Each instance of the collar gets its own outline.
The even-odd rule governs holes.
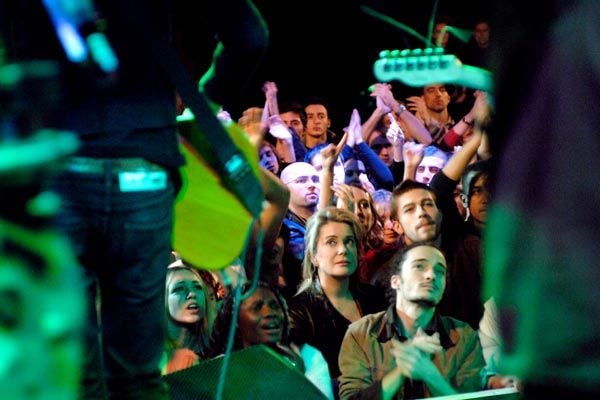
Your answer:
[[[384,316],[383,325],[379,333],[377,340],[382,343],[389,341],[395,336],[402,342],[408,340],[408,336],[406,330],[396,312],[395,308],[395,304],[392,304],[387,310]],[[440,343],[444,349],[452,347],[456,344],[450,339],[449,332],[451,328],[436,310],[431,320],[424,330],[430,336],[437,332],[440,336]]]
[[[286,214],[285,217],[286,218],[304,227],[306,226],[306,219],[303,218],[298,215],[292,211],[293,210],[288,209]]]

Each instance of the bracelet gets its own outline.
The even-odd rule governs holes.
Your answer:
[[[462,123],[463,122],[469,126],[471,127],[474,126],[475,122],[475,120],[474,120],[470,122],[468,122],[465,118],[464,116],[462,119]]]
[[[399,116],[405,111],[407,110],[406,106],[402,104],[399,104],[397,114]]]

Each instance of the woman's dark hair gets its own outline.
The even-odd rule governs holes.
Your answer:
[[[232,290],[223,300],[220,311],[215,321],[209,347],[208,357],[211,358],[225,353],[228,338],[231,327],[231,323],[233,319],[234,291]],[[274,294],[283,312],[283,317],[282,338],[281,343],[285,345],[289,345],[289,333],[290,325],[287,304],[284,298],[276,287],[264,282],[259,282],[257,289],[262,288],[269,290]],[[241,333],[239,330],[239,323],[236,323],[233,350],[239,350],[243,348]],[[242,294],[246,294],[251,287],[251,283],[245,283],[241,289]],[[238,315],[236,321],[240,320]]]

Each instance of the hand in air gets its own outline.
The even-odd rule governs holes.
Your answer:
[[[386,136],[387,138],[393,146],[402,146],[404,142],[405,138],[404,133],[402,129],[397,122],[392,112],[387,114],[390,121],[390,126],[386,132]]]
[[[422,121],[426,123],[429,119],[427,110],[424,98],[421,96],[411,96],[407,98],[406,107]]]
[[[278,114],[272,116],[268,118],[269,132],[272,136],[278,139],[288,141],[292,141],[292,135],[287,126],[283,122]]]
[[[406,166],[418,166],[422,160],[424,156],[424,145],[416,142],[409,141],[404,144],[403,149],[403,156]]]

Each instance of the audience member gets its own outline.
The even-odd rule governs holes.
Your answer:
[[[396,302],[386,310],[366,316],[350,325],[344,338],[339,356],[341,375],[339,379],[339,391],[341,399],[357,398],[366,399],[418,398],[481,390],[483,386],[480,372],[485,365],[477,333],[464,322],[440,315],[436,308],[445,289],[447,265],[443,253],[431,243],[415,242],[404,249],[395,261],[395,270],[390,283],[396,294]]]
[[[166,292],[167,326],[168,338],[166,350],[166,364],[163,369],[164,373],[171,373],[197,364],[199,360],[206,358],[212,327],[218,308],[216,296],[212,284],[212,277],[208,272],[203,276],[199,270],[186,265],[179,259],[169,265],[167,272],[166,285]]]
[[[320,350],[327,361],[332,378],[337,378],[339,374],[337,359],[342,340],[348,325],[364,315],[385,309],[386,303],[382,293],[367,285],[357,283],[355,275],[357,269],[363,232],[358,218],[349,211],[332,207],[328,207],[317,212],[308,220],[306,232],[306,254],[303,264],[303,282],[296,296],[290,300],[291,336],[294,343],[308,343]]]
[[[250,296],[241,301],[237,317],[233,315],[235,297],[232,293],[224,299],[222,307],[215,321],[214,333],[211,339],[211,356],[215,357],[225,352],[228,337],[231,329],[235,329],[233,347],[234,351],[261,344],[269,347],[279,354],[308,379],[329,399],[334,398],[327,364],[321,353],[310,345],[305,343],[299,346],[290,341],[289,332],[290,323],[286,301],[276,288],[265,283],[259,283],[258,287],[251,293],[247,293],[252,286],[246,283],[241,289],[241,294]],[[232,327],[232,320],[237,320],[236,326]]]
[[[320,175],[312,165],[304,162],[297,162],[289,165],[281,172],[281,180],[288,187],[290,194],[288,210],[283,222],[290,234],[289,241],[285,247],[283,263],[285,280],[288,286],[285,292],[286,297],[295,293],[302,279],[302,269],[301,265],[305,255],[305,228],[307,219],[315,213],[319,204],[320,182]]]

